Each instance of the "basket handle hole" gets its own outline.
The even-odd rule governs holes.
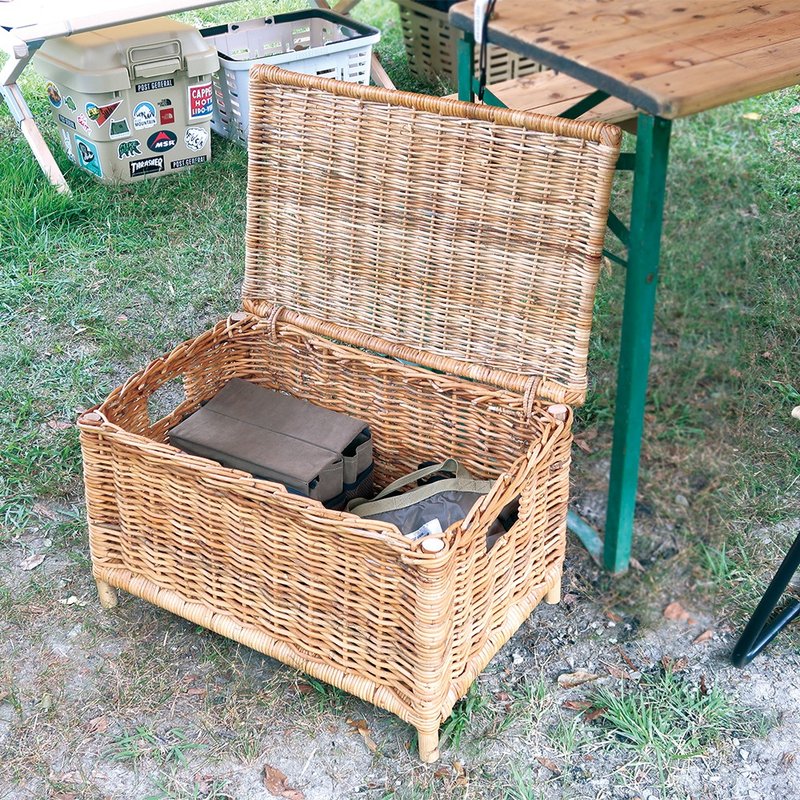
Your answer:
[[[147,410],[151,427],[170,415],[186,398],[183,376],[178,376],[167,381],[157,388],[147,399]]]
[[[503,507],[488,529],[486,537],[486,547],[487,553],[506,535],[517,522],[519,517],[520,494],[519,494]]]

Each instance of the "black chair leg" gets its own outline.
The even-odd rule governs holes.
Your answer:
[[[768,587],[732,652],[731,659],[736,667],[745,667],[787,624],[800,615],[800,601],[793,601],[770,622],[770,617],[795,573],[800,566],[800,533],[790,548],[785,558]]]

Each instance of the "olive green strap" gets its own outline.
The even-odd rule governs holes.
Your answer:
[[[368,503],[372,503],[383,500],[391,493],[416,482],[423,478],[441,471],[451,472],[455,474],[457,480],[471,481],[471,475],[459,462],[452,458],[448,458],[439,464],[428,466],[405,475],[391,483],[372,499],[360,498],[355,498],[348,503],[346,511],[354,511],[356,507]],[[408,504],[407,499],[400,507]]]

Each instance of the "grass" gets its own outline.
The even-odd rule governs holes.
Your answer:
[[[654,765],[663,784],[672,764],[691,760],[705,755],[711,745],[726,737],[761,735],[766,731],[766,719],[737,705],[718,686],[706,687],[704,675],[699,681],[690,679],[669,669],[644,674],[639,682],[630,687],[624,682],[619,689],[602,687],[592,692],[589,698],[592,708],[599,716],[594,724],[610,734],[623,747],[634,751],[644,766]]]
[[[0,640],[44,649],[56,629],[84,622],[103,655],[100,670],[103,686],[88,692],[91,717],[107,707],[118,717],[117,732],[93,743],[120,767],[157,762],[160,771],[154,797],[226,797],[225,781],[198,788],[180,764],[194,755],[257,766],[272,729],[314,738],[351,711],[352,697],[306,678],[313,692],[299,698],[292,675],[141,605],[129,604],[114,618],[57,603],[68,595],[89,596],[92,590],[86,552],[79,445],[72,420],[146,362],[236,309],[243,274],[246,152],[215,137],[213,162],[182,176],[116,188],[99,185],[60,154],[41,80],[26,72],[23,86],[74,192],[59,196],[48,186],[4,107],[0,109],[0,545]],[[657,626],[666,601],[684,595],[719,619],[741,625],[793,537],[800,519],[800,426],[788,414],[800,401],[797,369],[800,337],[800,114],[800,89],[788,89],[677,122],[674,133],[634,554],[648,571],[617,581],[593,578],[573,543],[580,616],[591,606],[622,609],[646,631]],[[441,729],[448,754],[493,754],[524,745],[524,761],[509,774],[504,763],[470,773],[470,793],[505,791],[509,800],[531,800],[544,793],[532,776],[530,742],[564,762],[577,762],[607,737],[606,758],[642,760],[669,773],[694,752],[711,751],[739,730],[730,691],[717,683],[706,696],[679,676],[649,675],[634,687],[592,696],[607,711],[591,725],[564,716],[550,676],[535,674],[508,689],[509,699],[497,704],[482,687],[474,687]],[[7,654],[0,692],[18,718],[44,726],[5,746],[15,776],[49,775],[46,738],[85,747],[86,732],[76,700],[52,688],[47,648],[33,667],[19,647]],[[574,494],[578,500],[604,490],[610,446],[623,276],[616,268],[603,275],[597,298],[590,361],[592,386],[588,403],[578,411],[578,434],[592,434],[590,453],[574,452]],[[382,61],[400,87],[443,94],[447,87],[420,82],[407,71],[395,6],[387,0],[364,0],[357,14],[382,28]],[[263,14],[263,3],[243,2],[183,15],[199,24]],[[187,700],[180,683],[184,673],[204,670],[227,679],[204,699]],[[386,796],[440,797],[428,771],[410,767],[397,777],[412,787]],[[54,542],[40,571],[23,575],[15,568],[32,539],[47,536]],[[403,763],[410,732],[394,720],[373,735]],[[796,625],[771,645],[774,654],[797,652],[800,642]],[[614,206],[624,211],[629,200],[629,180],[619,177]],[[56,699],[47,718],[35,710],[45,691]],[[62,570],[45,571],[56,554],[69,555]],[[300,1],[273,4],[275,11],[298,7]]]

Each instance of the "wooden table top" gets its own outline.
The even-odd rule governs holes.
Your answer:
[[[498,0],[488,40],[610,93],[653,115],[675,118],[800,83],[800,0],[620,0]],[[457,27],[472,31],[473,1],[467,0],[450,7],[450,21]]]

